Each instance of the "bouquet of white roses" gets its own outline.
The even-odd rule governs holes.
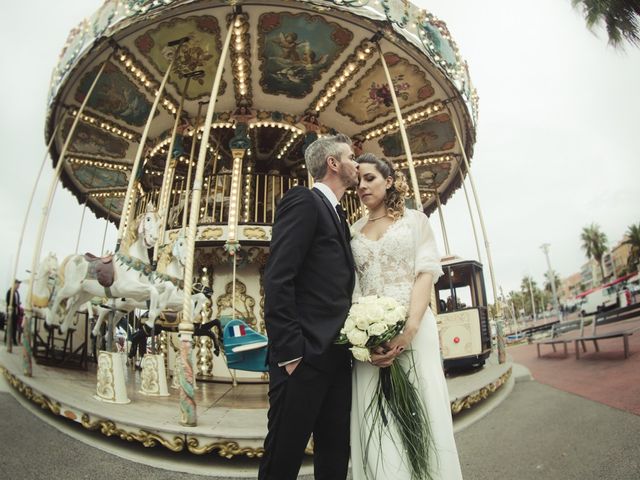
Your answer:
[[[415,369],[415,363],[410,351],[406,369],[396,360],[390,367],[380,368],[379,377],[375,392],[365,414],[371,418],[372,429],[368,433],[363,461],[366,472],[368,445],[376,435],[380,443],[390,418],[395,422],[404,448],[411,465],[412,479],[431,479],[429,459],[429,452],[432,448],[432,437],[430,432],[427,412],[415,383],[409,378]],[[392,298],[373,295],[361,297],[352,305],[336,343],[350,345],[350,350],[356,360],[365,362],[371,360],[370,351],[392,339],[402,332],[406,321],[407,309]]]
[[[352,306],[336,343],[352,345],[350,349],[355,359],[361,361],[370,361],[370,350],[390,340],[400,333],[405,323],[407,310],[394,299],[389,297],[379,297],[374,295],[360,297]]]

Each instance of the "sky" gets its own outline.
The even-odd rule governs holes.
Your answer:
[[[531,275],[541,285],[547,266],[540,244],[549,243],[551,265],[563,278],[579,271],[586,258],[580,247],[580,231],[590,223],[598,223],[614,247],[631,223],[640,223],[640,159],[638,137],[640,50],[628,45],[623,52],[608,46],[604,31],[589,32],[579,11],[572,8],[570,0],[540,0],[534,3],[508,0],[420,0],[415,2],[446,22],[468,65],[480,98],[478,128],[472,168],[492,254],[497,284],[506,292],[518,289],[523,275]],[[44,130],[47,91],[51,73],[70,30],[102,5],[100,0],[4,2],[0,8],[0,34],[3,74],[0,78],[0,125],[2,152],[0,159],[0,216],[4,233],[0,238],[0,284],[9,287],[21,230],[31,192],[45,153]],[[56,251],[59,259],[75,251],[83,210],[71,193],[58,186],[42,252]],[[463,191],[459,190],[443,209],[451,252],[465,258],[478,259]],[[27,277],[43,203],[53,174],[51,160],[47,159],[28,220],[19,261],[18,278]],[[78,251],[100,253],[106,224],[87,210]],[[106,229],[106,249],[114,249],[116,236],[115,226]],[[440,220],[432,215],[431,223],[441,241]],[[488,274],[487,291],[491,301],[492,295]]]

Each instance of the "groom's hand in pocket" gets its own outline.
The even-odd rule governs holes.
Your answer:
[[[295,370],[299,365],[300,364],[302,359],[297,360],[297,361],[289,363],[284,366],[286,371],[288,375],[292,375]]]

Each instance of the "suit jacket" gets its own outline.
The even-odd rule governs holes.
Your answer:
[[[272,233],[270,256],[264,273],[265,303],[265,321],[269,341],[268,358],[273,370],[276,365],[302,356],[303,361],[321,370],[330,371],[340,363],[351,361],[347,348],[336,348],[334,343],[350,309],[355,279],[354,262],[350,247],[348,229],[346,233],[330,201],[318,190],[304,187],[294,187],[285,194],[278,206]]]

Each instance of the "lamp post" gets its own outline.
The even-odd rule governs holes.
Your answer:
[[[548,277],[551,284],[552,293],[553,297],[554,307],[557,313],[559,319],[560,317],[559,304],[557,296],[556,288],[555,283],[555,278],[551,266],[549,256],[549,250],[550,244],[546,243],[540,246],[543,251],[545,255],[548,267]]]
[[[529,290],[531,299],[532,307],[532,312],[533,320],[534,322],[538,319],[537,318],[535,303],[533,292],[532,284],[530,275],[528,275]]]

